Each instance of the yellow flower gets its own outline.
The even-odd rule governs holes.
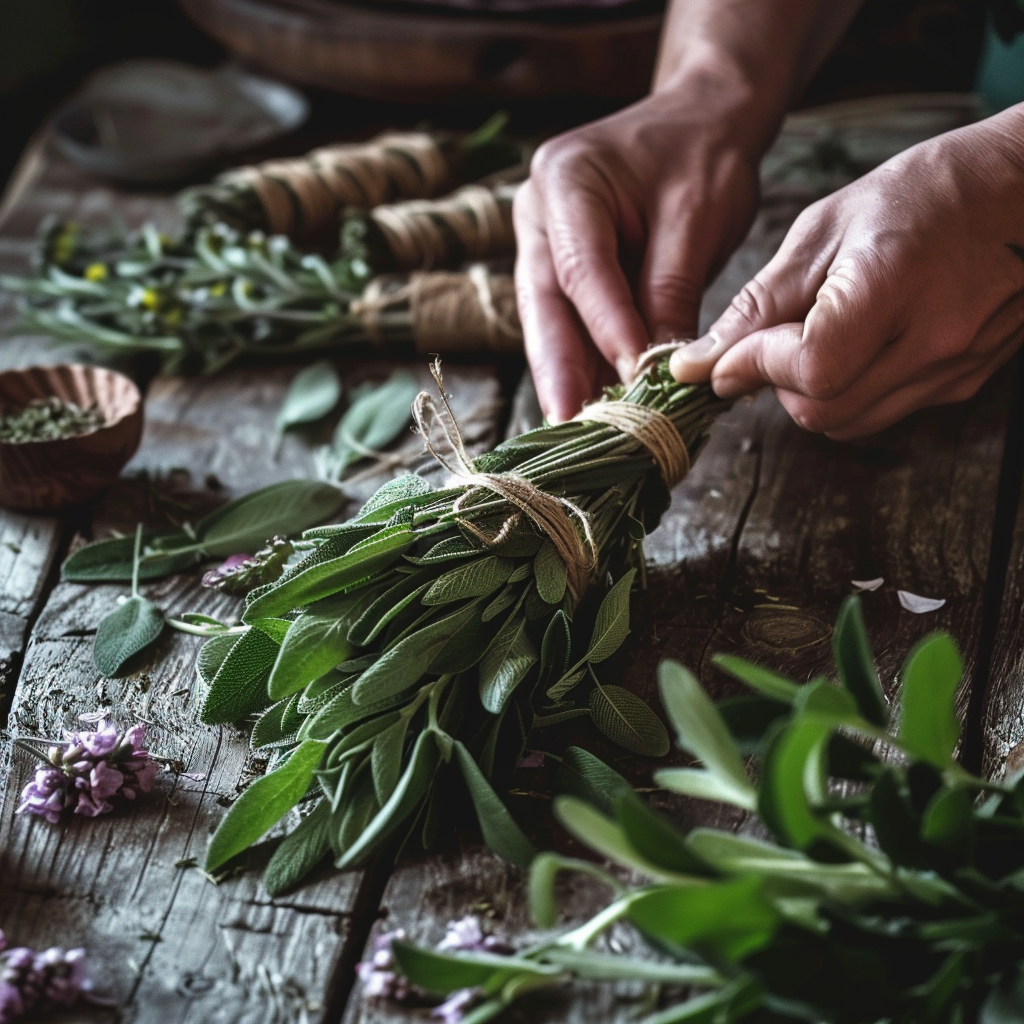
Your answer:
[[[158,293],[152,289],[147,288],[142,291],[140,298],[140,304],[147,309],[154,310],[160,305],[160,297]]]
[[[105,264],[101,263],[93,263],[86,268],[84,275],[85,279],[95,282],[102,281],[108,277],[108,270]]]
[[[181,307],[174,307],[167,312],[164,316],[164,321],[167,326],[173,327],[179,324],[182,318],[182,311]]]
[[[225,282],[221,281],[214,284],[209,288],[209,293],[211,296],[218,297],[222,296],[226,293],[227,287]]]

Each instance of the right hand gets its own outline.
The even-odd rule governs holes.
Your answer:
[[[519,190],[514,208],[517,243],[516,285],[526,348],[542,409],[552,423],[569,419],[606,383],[631,376],[637,358],[649,344],[696,335],[702,291],[748,231],[757,206],[761,131],[744,123],[744,103],[727,103],[717,82],[659,92],[614,115],[549,140],[535,153],[529,181]]]

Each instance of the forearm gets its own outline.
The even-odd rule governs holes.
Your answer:
[[[652,89],[656,94],[680,89],[691,102],[702,102],[742,109],[754,147],[767,148],[783,117],[840,38],[864,0],[670,0]]]

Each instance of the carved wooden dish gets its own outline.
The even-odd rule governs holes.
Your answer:
[[[113,482],[140,444],[143,422],[143,407],[140,392],[134,383],[123,375],[109,370],[81,365],[59,365],[0,372],[0,415],[11,414],[38,399],[55,397],[85,409],[96,403],[105,420],[103,427],[65,439],[19,442],[0,440],[0,505],[19,510],[53,509],[87,500]]]

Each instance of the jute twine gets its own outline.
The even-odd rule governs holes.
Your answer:
[[[435,140],[425,133],[390,133],[364,143],[336,145],[315,150],[298,159],[276,160],[227,172],[218,180],[241,182],[251,187],[258,197],[271,233],[295,236],[299,230],[307,237],[336,226],[339,208],[347,206],[367,208],[398,199],[434,195],[443,188],[449,176],[447,163]]]
[[[383,277],[372,279],[361,298],[351,303],[350,312],[359,317],[372,344],[381,345],[385,342],[385,314],[408,307],[415,346],[420,352],[517,352],[522,350],[522,333],[518,318],[513,281],[510,275],[492,275],[483,264],[474,264],[465,272],[413,272],[396,285],[396,278]]]
[[[468,485],[468,490],[455,502],[455,512],[464,507],[472,494],[480,489],[489,490],[502,496],[530,519],[552,543],[567,569],[567,585],[574,601],[581,599],[597,563],[597,549],[586,513],[568,499],[556,497],[538,488],[523,477],[512,472],[496,474],[477,472],[467,452],[453,412],[444,391],[439,360],[435,360],[431,369],[442,401],[440,408],[429,393],[421,391],[413,405],[414,420],[428,450],[455,480]],[[690,460],[686,445],[669,418],[653,409],[622,401],[594,403],[582,411],[575,419],[604,423],[636,438],[651,454],[670,488],[689,472]],[[637,364],[636,376],[646,371],[653,363],[684,343],[674,342],[651,348]],[[485,536],[469,522],[462,524],[488,543],[495,544],[513,527],[514,519],[509,517],[495,536]],[[435,427],[439,428],[444,448],[441,452],[434,442]],[[574,524],[574,519],[581,525],[583,538]]]
[[[552,543],[567,569],[567,587],[575,602],[582,597],[596,564],[596,546],[586,514],[568,499],[556,497],[537,488],[522,476],[514,473],[483,473],[475,470],[444,389],[439,359],[430,367],[439,391],[440,406],[428,392],[420,392],[413,405],[414,421],[428,451],[449,473],[453,480],[467,485],[467,490],[455,501],[454,512],[461,512],[480,490],[495,492],[528,517]],[[496,534],[486,535],[471,523],[463,520],[461,524],[490,546],[501,541],[515,525],[514,516],[508,518]],[[580,523],[583,537],[574,525],[573,518]]]
[[[506,186],[495,190],[472,184],[441,200],[419,200],[380,206],[371,211],[370,217],[382,233],[397,266],[402,269],[429,268],[444,260],[448,254],[450,235],[455,235],[465,260],[477,260],[513,252],[515,245],[511,203],[516,189]]]
[[[691,468],[691,460],[685,443],[670,419],[659,411],[649,407],[622,401],[605,401],[586,406],[573,418],[580,421],[603,423],[633,437],[649,451],[669,489],[685,477]],[[674,341],[649,347],[638,360],[634,372],[634,379],[648,371],[656,363],[688,342]]]

